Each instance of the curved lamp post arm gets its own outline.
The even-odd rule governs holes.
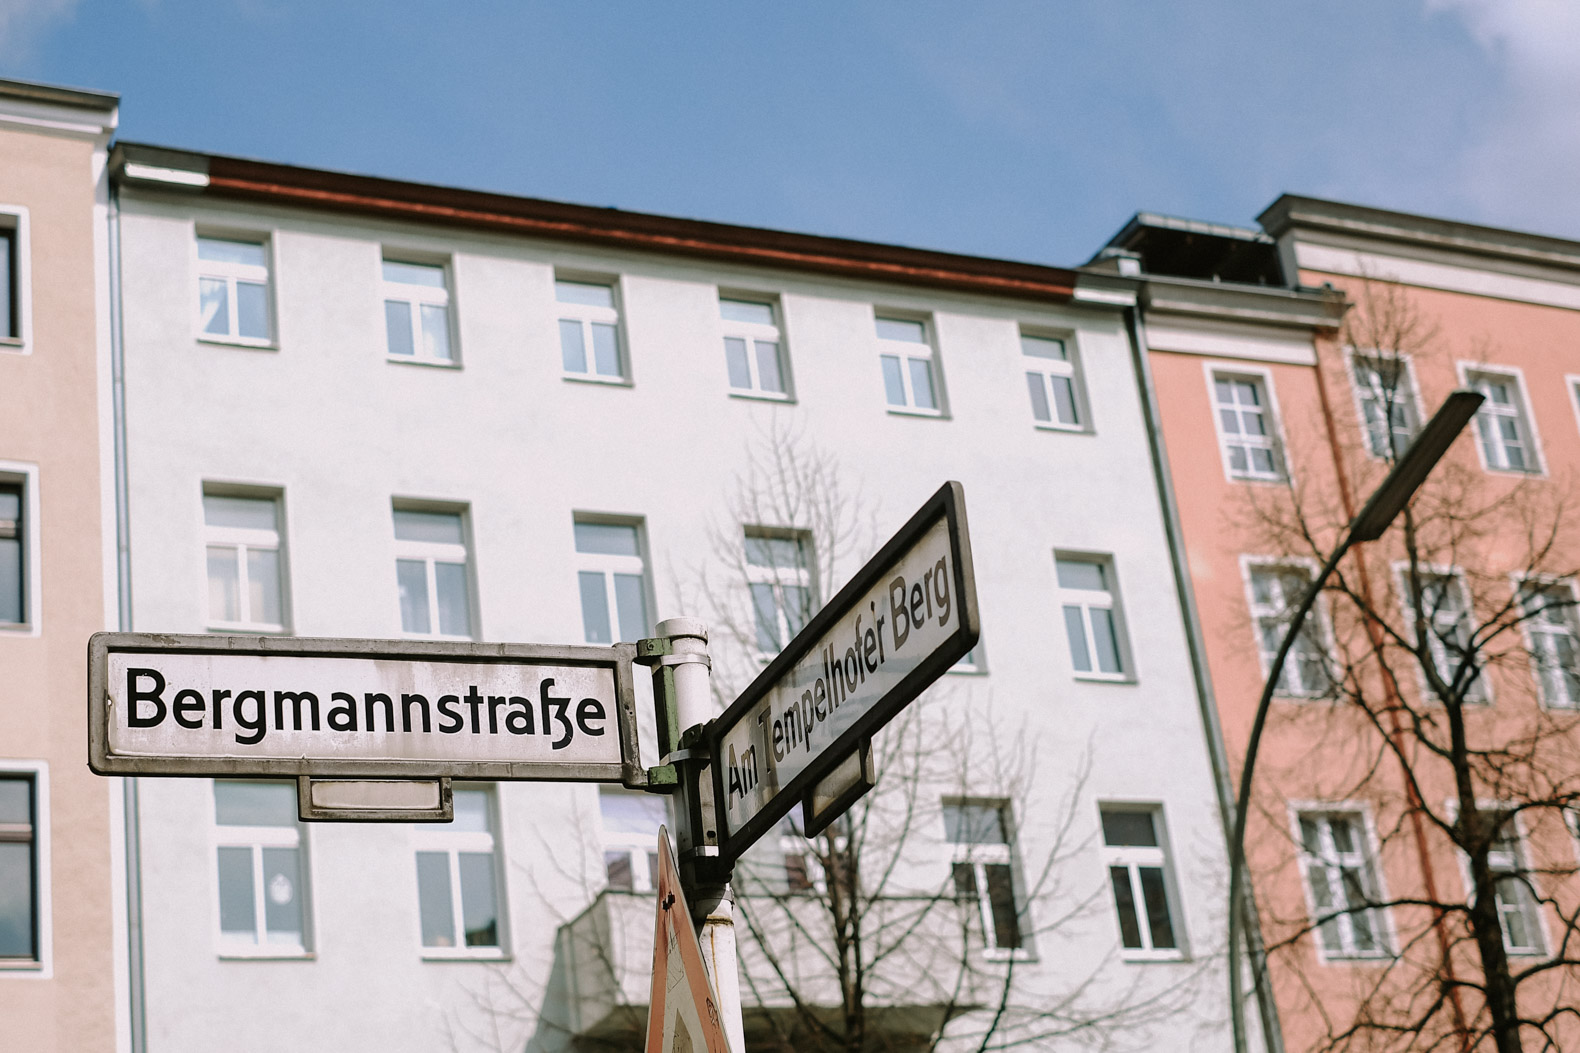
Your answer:
[[[1229,977],[1231,1023],[1236,1053],[1246,1053],[1242,987],[1239,962],[1244,874],[1244,842],[1254,769],[1268,712],[1287,656],[1329,576],[1354,543],[1378,539],[1396,517],[1479,408],[1485,397],[1479,392],[1457,388],[1448,397],[1399,458],[1385,478],[1347,528],[1344,537],[1312,581],[1295,612],[1271,664],[1256,710],[1240,780],[1229,852],[1230,882],[1227,961]]]

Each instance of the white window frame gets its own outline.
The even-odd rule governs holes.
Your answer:
[[[1091,669],[1085,672],[1076,668],[1075,655],[1069,654],[1071,675],[1077,680],[1122,683],[1134,683],[1137,679],[1136,666],[1129,642],[1126,620],[1123,612],[1115,557],[1110,553],[1099,553],[1076,550],[1056,549],[1053,554],[1055,562],[1053,584],[1059,635],[1068,640],[1064,610],[1065,606],[1080,606]],[[1096,661],[1095,642],[1091,613],[1092,609],[1105,609],[1111,612],[1120,671],[1115,673],[1101,672]],[[1098,564],[1102,567],[1109,587],[1107,591],[1068,589],[1059,584],[1057,563],[1061,561]]]
[[[625,298],[620,277],[557,272],[553,274],[551,292],[555,313],[554,349],[560,357],[561,374],[564,380],[599,384],[628,386],[632,385],[628,337],[623,320]],[[597,373],[592,332],[593,323],[613,325],[615,331],[618,373],[614,376]],[[565,368],[559,329],[561,321],[574,321],[580,324],[588,369],[584,372],[574,372]],[[606,287],[611,290],[612,308],[562,301],[557,298],[557,286],[559,282]]]
[[[791,632],[787,612],[788,606],[784,590],[786,586],[804,589],[808,597],[808,609],[803,625],[816,613],[820,605],[815,572],[814,540],[808,531],[750,525],[743,528],[743,566],[746,579],[748,614],[756,647],[757,611],[752,586],[766,585],[772,588],[774,600],[775,632],[785,646],[796,635]],[[757,566],[744,556],[744,545],[753,538],[774,541],[790,541],[797,544],[802,560],[800,567],[772,566]],[[756,649],[759,661],[768,662],[779,653]]]
[[[1521,602],[1521,626],[1530,659],[1532,675],[1538,687],[1538,696],[1544,709],[1573,710],[1580,709],[1580,690],[1571,698],[1555,698],[1550,686],[1543,656],[1542,638],[1559,635],[1562,629],[1544,624],[1541,628]],[[1543,590],[1564,589],[1575,604],[1564,608],[1568,623],[1568,634],[1576,649],[1577,663],[1576,673],[1580,673],[1580,593],[1577,589],[1575,579],[1542,575],[1523,576],[1514,573],[1509,577],[1517,599],[1523,596],[1528,588],[1533,587]],[[1557,682],[1562,683],[1561,672]]]
[[[1570,405],[1576,416],[1576,425],[1580,428],[1580,374],[1564,374],[1565,385],[1570,397]]]
[[[0,760],[0,775],[28,777],[32,781],[35,806],[31,840],[34,847],[34,877],[36,892],[37,927],[37,958],[32,960],[13,959],[0,961],[0,983],[15,979],[47,980],[53,978],[52,881],[51,874],[51,820],[48,762],[40,760],[8,759]]]
[[[611,622],[610,635],[618,643],[621,635],[618,601],[614,580],[616,574],[640,576],[644,604],[649,627],[656,624],[653,583],[647,571],[648,554],[645,520],[637,517],[591,513],[573,513],[573,531],[572,542],[573,570],[577,577],[577,617],[585,627],[584,614],[581,608],[579,576],[583,571],[602,573],[607,608]],[[575,547],[574,527],[576,523],[632,527],[636,532],[637,556],[630,556],[581,552]]]
[[[1282,418],[1271,371],[1242,362],[1214,361],[1203,362],[1209,407],[1225,477],[1232,482],[1251,482],[1284,485],[1293,481],[1282,424]],[[1255,383],[1264,399],[1262,411],[1266,421],[1265,443],[1248,443],[1244,436],[1231,437],[1224,431],[1216,389],[1218,379],[1250,381]],[[1251,470],[1249,454],[1247,458],[1248,470],[1238,471],[1231,466],[1230,444],[1270,449],[1275,462],[1275,471],[1270,474]]]
[[[420,904],[414,913],[416,922],[415,935],[421,958],[433,960],[506,960],[510,958],[505,873],[500,849],[502,821],[500,798],[496,784],[471,784],[460,788],[485,791],[487,795],[489,829],[485,831],[470,831],[426,829],[422,824],[413,824],[411,860],[415,870],[416,853],[445,853],[448,857],[452,922],[458,945],[449,948],[424,945],[422,938]],[[484,853],[490,854],[494,875],[495,921],[498,944],[492,947],[468,946],[464,943],[464,916],[459,869],[459,853]]]
[[[1354,950],[1353,921],[1349,912],[1335,916],[1346,950],[1330,951],[1323,940],[1317,920],[1321,916],[1307,873],[1308,864],[1317,863],[1324,867],[1331,887],[1342,889],[1342,880],[1334,882],[1333,869],[1348,866],[1359,866],[1370,883],[1376,903],[1386,904],[1389,900],[1373,815],[1370,808],[1363,802],[1302,800],[1288,803],[1288,817],[1308,918],[1312,923],[1311,936],[1319,963],[1370,962],[1393,957],[1396,939],[1391,912],[1384,906],[1366,908],[1372,918],[1378,948],[1373,953]],[[1331,858],[1315,859],[1306,851],[1300,823],[1303,818],[1325,819],[1346,818],[1356,822],[1361,843],[1357,853],[1339,853],[1333,842],[1330,828],[1324,828],[1324,847],[1333,849]]]
[[[1034,326],[1022,325],[1017,328],[1017,346],[1022,351],[1020,355],[1022,370],[1028,377],[1034,374],[1040,377],[1050,410],[1051,421],[1037,420],[1033,411],[1033,426],[1040,430],[1074,433],[1093,433],[1090,410],[1076,337],[1072,331],[1046,330]],[[1057,419],[1056,401],[1053,397],[1051,377],[1066,378],[1070,382],[1072,402],[1077,420],[1067,425]],[[1021,340],[1026,337],[1059,342],[1064,348],[1066,357],[1063,361],[1026,354]]]
[[[1410,441],[1418,434],[1424,423],[1421,412],[1421,402],[1413,360],[1409,354],[1378,349],[1363,349],[1351,347],[1347,349],[1346,360],[1363,446],[1369,456],[1380,459],[1388,456],[1373,448],[1371,428],[1366,410],[1368,400],[1375,400],[1381,409],[1384,403],[1385,393],[1380,383],[1374,384],[1363,378],[1362,369],[1369,369],[1373,378],[1378,375],[1377,364],[1381,362],[1397,363],[1402,373],[1402,382],[1394,389],[1395,404],[1403,406],[1411,422]],[[1395,456],[1402,453],[1408,445],[1408,439],[1405,446],[1397,450]],[[1390,435],[1393,429],[1390,421]]]
[[[1535,887],[1536,869],[1530,862],[1529,840],[1524,826],[1523,813],[1515,812],[1506,822],[1513,825],[1514,857],[1493,847],[1489,849],[1488,863],[1494,873],[1517,874],[1523,871],[1529,898],[1523,906],[1530,907],[1525,919],[1528,928],[1538,943],[1516,948],[1509,944],[1507,927],[1503,922],[1506,909],[1494,878],[1494,896],[1506,953],[1514,957],[1530,957],[1544,955],[1552,943],[1539,893]],[[1458,854],[1467,904],[1474,893],[1469,856],[1460,850]],[[1478,800],[1478,807],[1484,811],[1510,807],[1497,801]],[[1446,809],[1451,819],[1458,818],[1458,801],[1451,798],[1446,803]]]
[[[889,403],[885,384],[883,399],[887,411],[892,414],[941,418],[947,417],[947,403],[937,347],[936,325],[933,316],[910,311],[875,308],[873,315],[873,336],[880,362],[879,378],[882,383],[882,360],[886,357],[896,357],[901,363],[901,382],[906,401],[903,406]],[[909,365],[911,361],[926,361],[931,380],[936,408],[917,407]],[[884,320],[922,325],[924,339],[921,343],[883,338],[877,334],[877,323]]]
[[[945,840],[951,852],[950,894],[958,898],[951,869],[956,863],[972,866],[976,893],[977,920],[982,927],[983,954],[990,961],[1029,961],[1037,959],[1030,903],[1022,884],[1021,868],[1014,852],[1018,834],[1009,801],[1001,798],[971,798],[945,797],[943,807],[989,806],[997,808],[1001,827],[1005,836],[1005,843],[985,843]],[[997,945],[997,935],[985,870],[988,865],[1008,866],[1021,946],[1017,948],[1004,948]]]
[[[1242,555],[1240,561],[1243,583],[1259,665],[1264,681],[1270,669],[1274,654],[1264,651],[1259,624],[1263,618],[1279,618],[1287,632],[1288,617],[1299,604],[1301,596],[1282,597],[1282,582],[1276,582],[1284,606],[1279,610],[1257,604],[1253,575],[1259,571],[1297,570],[1305,574],[1308,582],[1314,580],[1319,568],[1315,560],[1301,557]],[[1333,635],[1326,597],[1319,595],[1307,617],[1301,635],[1311,634],[1320,649],[1326,670],[1332,667]],[[1337,685],[1330,683],[1326,690],[1315,692],[1301,689],[1302,685],[1291,685],[1291,678],[1298,676],[1298,640],[1287,656],[1276,693],[1276,697],[1309,700],[1330,697]]]
[[[471,558],[472,550],[469,509],[464,506],[430,504],[396,499],[391,510],[455,516],[460,520],[462,543],[409,541],[394,537],[393,515],[391,521],[391,536],[393,540],[393,563],[397,571],[397,600],[395,608],[399,636],[403,638],[469,641],[480,639],[477,585]],[[462,564],[467,591],[468,620],[472,632],[467,635],[441,633],[435,563]],[[398,562],[403,560],[422,561],[425,567],[430,633],[407,632],[400,623],[400,609],[398,588]]]
[[[1474,619],[1474,599],[1461,568],[1435,564],[1421,564],[1420,571],[1423,576],[1452,581],[1463,606],[1465,619]],[[1409,585],[1409,564],[1397,561],[1393,566],[1401,610],[1407,635],[1413,636],[1414,620]],[[1464,695],[1463,700],[1466,704],[1490,705],[1494,702],[1489,666],[1483,662],[1479,673]],[[1434,630],[1427,643],[1441,677],[1449,657],[1438,633]],[[1418,684],[1423,700],[1436,704],[1442,704],[1432,692],[1424,672],[1417,667]],[[1475,629],[1471,625],[1466,631],[1473,633]]]
[[[1124,947],[1120,936],[1120,957],[1129,961],[1178,961],[1189,957],[1181,900],[1170,858],[1168,831],[1161,802],[1146,803],[1110,801],[1099,803],[1099,841],[1103,857],[1104,889],[1109,890],[1109,867],[1122,866],[1127,868],[1139,932],[1146,946],[1139,948]],[[1147,920],[1144,894],[1139,874],[1140,866],[1161,869],[1165,900],[1176,945],[1172,948],[1153,948],[1150,926]],[[1157,846],[1115,846],[1107,844],[1101,828],[1101,815],[1107,811],[1150,814]],[[1117,903],[1112,906],[1118,936]]]
[[[304,825],[298,817],[292,826],[253,826],[222,824],[217,819],[217,784],[221,782],[247,782],[256,780],[240,778],[229,780],[210,780],[209,808],[211,835],[209,856],[214,892],[212,923],[217,958],[226,959],[315,959],[314,940],[316,926],[313,914],[315,898],[312,894],[311,855]],[[298,854],[302,924],[301,945],[273,944],[267,942],[264,899],[268,892],[262,877],[262,852],[263,848],[295,848]],[[218,868],[219,848],[245,848],[250,849],[253,875],[254,931],[257,942],[250,944],[227,941],[222,930]]]
[[[15,240],[15,272],[13,276],[16,299],[13,305],[17,335],[13,337],[0,333],[0,353],[27,355],[33,350],[31,282],[30,215],[27,206],[0,203],[0,226],[13,232]]]
[[[617,892],[646,893],[656,889],[658,875],[653,872],[650,857],[656,857],[656,831],[645,833],[612,830],[604,820],[602,802],[605,795],[646,797],[664,804],[666,815],[665,823],[673,826],[673,820],[668,813],[667,797],[613,787],[598,787],[601,856],[600,860],[606,889]],[[607,884],[607,855],[616,852],[626,853],[630,859],[632,882],[631,890],[619,889]]]
[[[37,465],[22,462],[0,461],[0,482],[22,487],[22,521],[20,525],[23,548],[22,584],[24,621],[20,623],[0,623],[0,638],[38,637],[42,629],[42,554],[39,470]]]
[[[215,618],[211,610],[205,609],[205,624],[209,631],[267,634],[287,634],[291,623],[288,586],[289,576],[285,542],[283,494],[279,492],[236,490],[204,486],[202,497],[218,497],[270,502],[274,507],[276,529],[272,531],[210,526],[205,519],[203,526],[205,608],[208,604],[207,554],[210,547],[225,547],[234,549],[237,564],[238,614],[247,615],[250,579],[246,555],[248,550],[273,550],[277,555],[279,599],[281,623],[253,622],[248,616],[232,621]]]
[[[961,675],[976,676],[986,675],[988,671],[983,642],[979,634],[978,641],[968,653],[947,669],[946,673]]]
[[[789,363],[788,344],[784,334],[786,326],[782,300],[776,296],[733,291],[725,288],[716,291],[720,305],[720,340],[741,339],[747,343],[747,364],[750,386],[742,389],[729,382],[728,365],[726,359],[726,379],[731,397],[794,403],[794,388]],[[785,389],[783,393],[764,390],[755,348],[756,344],[765,341],[776,344],[780,378]],[[722,302],[727,300],[762,305],[773,311],[774,324],[767,325],[723,318]]]
[[[1489,380],[1511,383],[1514,388],[1514,404],[1511,410],[1494,409],[1490,397],[1478,409],[1474,422],[1474,444],[1483,469],[1488,472],[1518,476],[1545,477],[1547,473],[1536,419],[1531,407],[1523,372],[1519,367],[1461,361],[1457,364],[1462,386],[1481,391],[1483,382]],[[1501,440],[1497,459],[1502,463],[1490,462],[1481,427],[1484,420],[1510,417],[1515,420],[1521,432],[1521,439],[1527,448],[1528,462],[1525,468],[1509,467]]]
[[[195,278],[192,291],[194,298],[194,328],[198,342],[265,348],[278,348],[277,320],[275,311],[276,293],[274,281],[277,265],[274,249],[275,239],[272,233],[214,231],[198,229],[194,233],[190,249]],[[263,283],[265,290],[265,312],[269,333],[262,338],[239,335],[236,286],[238,280]],[[260,245],[266,262],[263,267],[201,259],[197,245],[200,240],[218,240]],[[203,327],[201,282],[203,278],[225,279],[229,330],[227,334],[205,332]]]
[[[381,314],[385,302],[398,301],[408,304],[414,353],[410,356],[396,354],[389,349],[387,331],[385,341],[386,358],[391,361],[447,368],[461,368],[456,312],[453,308],[453,268],[449,261],[437,261],[386,250],[380,255],[381,319],[387,328],[387,319]],[[420,309],[424,306],[436,306],[444,308],[447,340],[451,354],[449,358],[425,355]],[[444,275],[441,288],[391,281],[383,276],[384,263],[437,268]]]

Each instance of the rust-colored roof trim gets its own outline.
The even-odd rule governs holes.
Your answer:
[[[271,203],[355,213],[709,259],[1043,301],[1067,302],[1074,298],[1077,273],[1068,269],[844,239],[800,234],[398,181],[218,156],[207,156],[208,182],[204,193]],[[150,148],[121,144],[131,154]]]

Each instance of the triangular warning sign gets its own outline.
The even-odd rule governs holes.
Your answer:
[[[657,919],[646,1053],[729,1053],[715,996],[704,967],[700,947],[684,897],[666,828],[661,827],[658,840]]]

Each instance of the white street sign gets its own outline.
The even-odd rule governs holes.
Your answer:
[[[97,634],[90,643],[90,766],[101,774],[183,774],[401,778],[571,779],[638,782],[624,777],[638,771],[630,664],[634,647],[536,647],[396,641],[363,641],[257,637]]]
[[[860,743],[975,645],[979,630],[963,495],[959,483],[947,483],[812,621],[715,723],[709,746],[720,822],[720,853],[725,864],[734,859],[855,750]]]

